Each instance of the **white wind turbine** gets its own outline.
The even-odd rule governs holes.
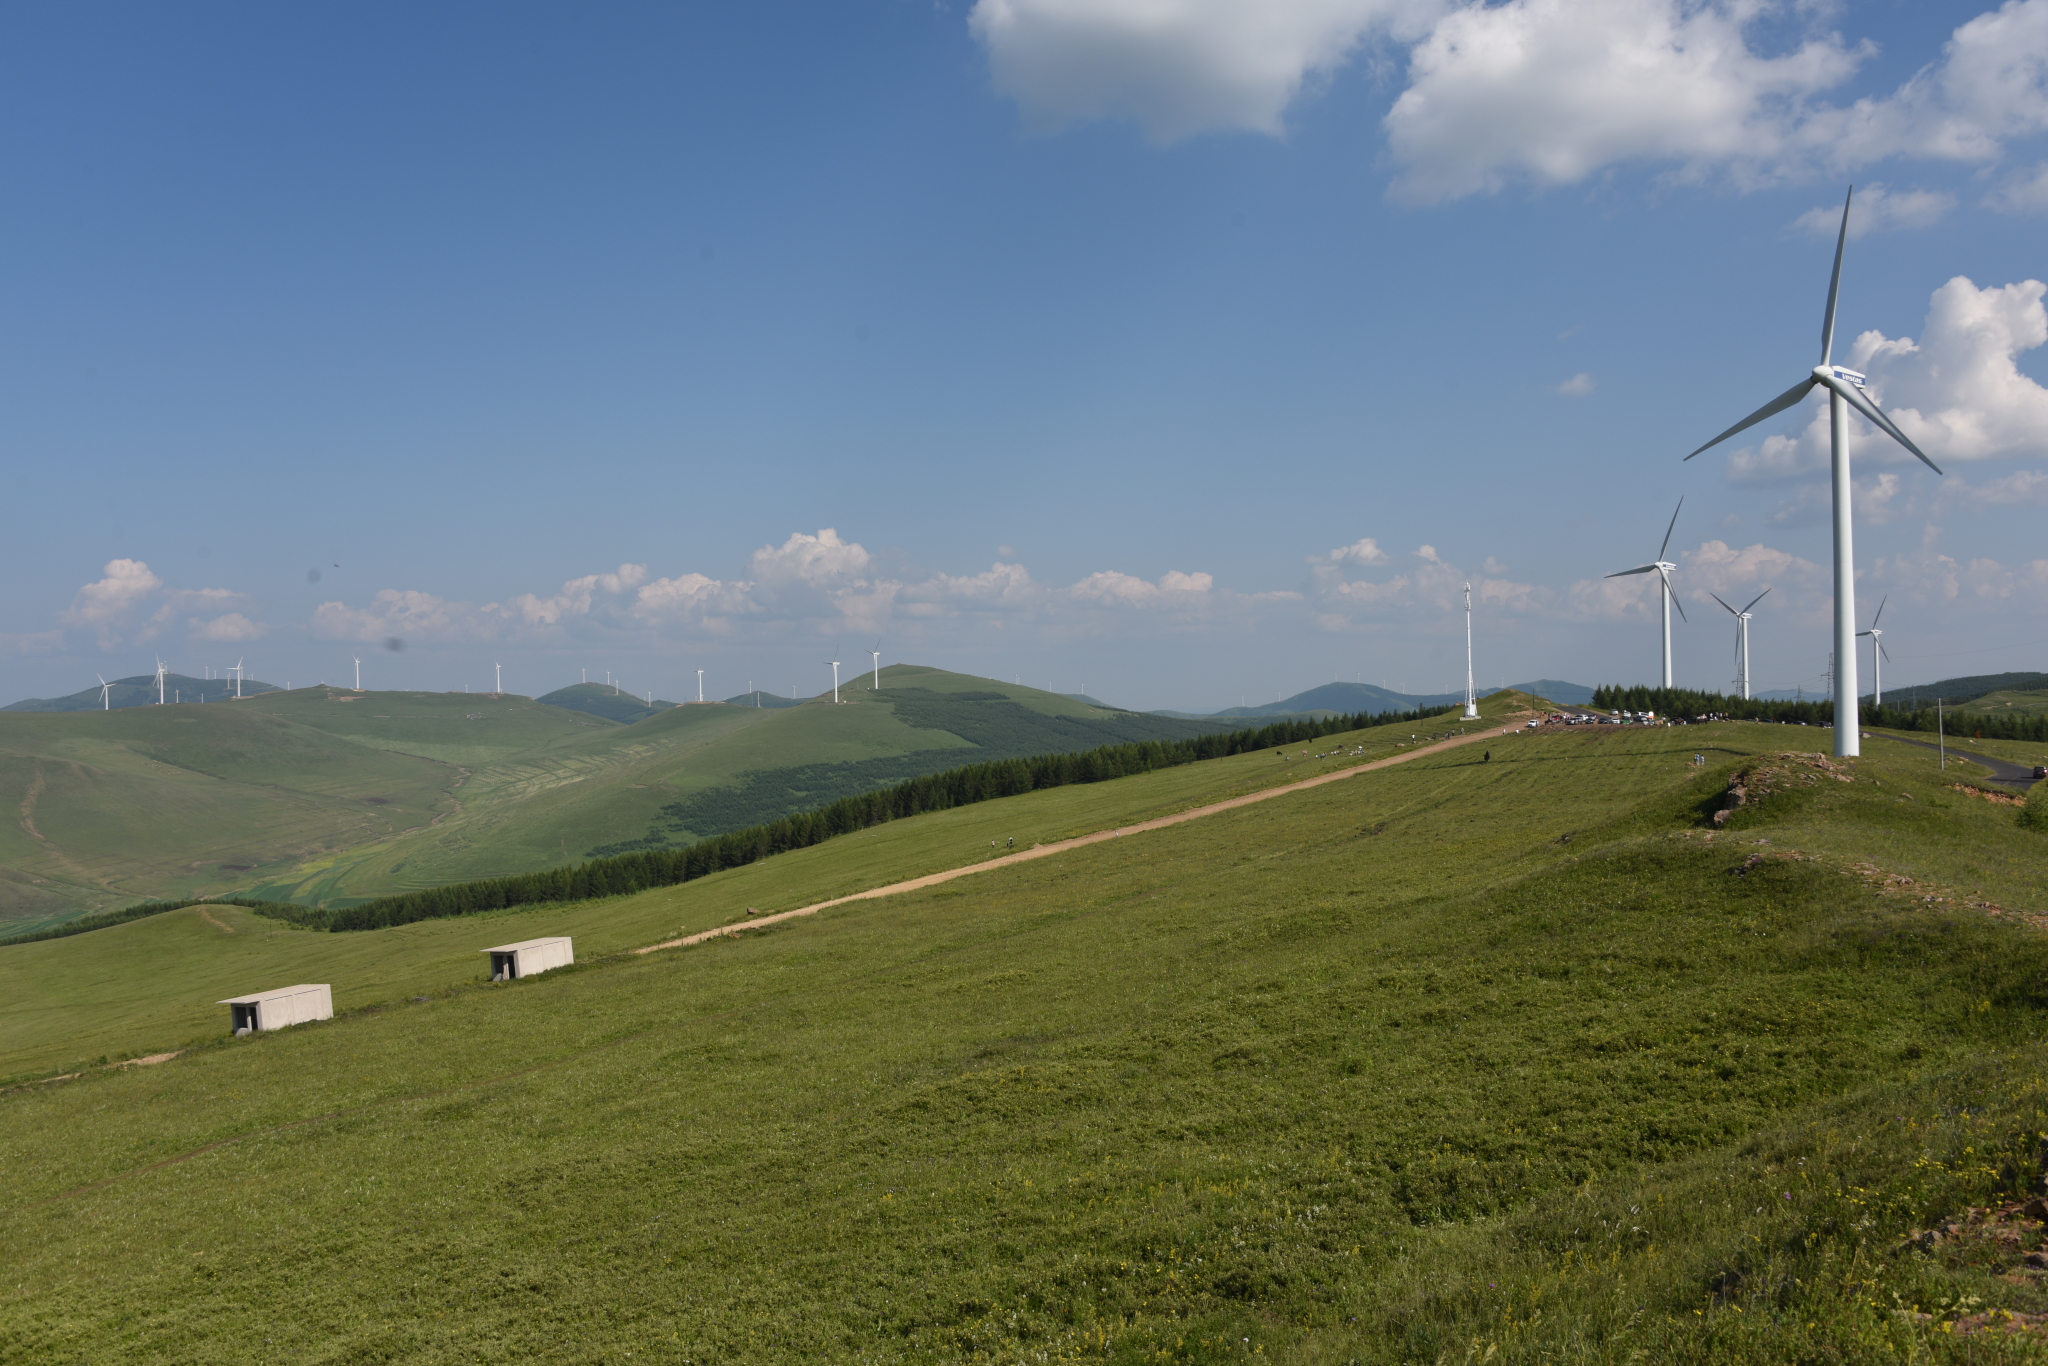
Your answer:
[[[1469,582],[1464,585],[1465,610],[1468,662],[1463,719],[1473,720],[1478,718],[1473,680],[1472,625],[1471,591]]]
[[[704,701],[703,682],[704,669],[697,669],[698,691],[698,696],[697,700],[701,705]]]
[[[244,667],[244,659],[238,658],[237,664],[232,669],[236,676],[235,699],[240,700],[243,695],[242,685],[245,674]]]
[[[1746,429],[1799,403],[1816,386],[1829,390],[1830,410],[1834,559],[1834,754],[1840,758],[1860,755],[1855,626],[1852,486],[1848,422],[1848,409],[1852,409],[1939,474],[1940,470],[1863,391],[1864,375],[1830,363],[1848,219],[1854,187],[1845,202],[1824,314],[1821,363],[1790,389],[1686,456],[1687,460]]]
[[[839,678],[838,671],[842,661],[834,660],[830,662],[833,669],[833,702],[836,706],[839,702]]]
[[[1678,566],[1664,560],[1675,525],[1676,518],[1684,502],[1681,497],[1655,561],[1648,564],[1605,576],[1609,578],[1654,572],[1659,575],[1662,624],[1662,686],[1667,689],[1673,687],[1673,673],[1670,622],[1671,608],[1676,605],[1683,620],[1684,614],[1670,583],[1670,575]]]
[[[1874,679],[1873,706],[1882,706],[1881,662],[1889,656],[1882,646],[1881,637],[1883,633],[1878,626],[1885,606],[1888,602],[1888,594],[1881,602],[1870,629],[1858,633],[1858,637],[1867,636],[1873,639],[1873,673]]]
[[[1750,697],[1751,676],[1748,640],[1748,624],[1752,617],[1751,609],[1772,589],[1768,587],[1741,610],[1734,608],[1710,592],[1718,603],[1736,617],[1738,628],[1738,684],[1741,696],[1747,701]]]
[[[159,658],[156,669],[156,677],[159,693],[159,705],[165,705],[165,681],[167,670],[163,662]]]
[[[494,689],[494,693],[498,695],[502,695],[502,663],[494,663],[495,678]]]
[[[103,710],[110,710],[110,684],[101,676],[96,674],[96,679],[98,677],[102,687]]]
[[[357,692],[362,691],[360,680],[360,666],[361,662],[360,657],[352,657],[354,664],[354,675],[355,681],[353,690]]]
[[[869,652],[873,657],[874,677],[873,686],[874,690],[879,690],[879,670],[880,640],[878,639],[876,647]]]

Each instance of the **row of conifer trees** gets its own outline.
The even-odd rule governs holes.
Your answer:
[[[873,792],[844,798],[815,809],[704,840],[684,848],[649,850],[593,859],[572,866],[432,888],[334,909],[265,904],[260,912],[309,928],[337,931],[365,930],[533,904],[589,900],[681,883],[897,819],[1054,787],[1103,781],[1204,760],[1311,741],[1329,735],[1381,725],[1420,722],[1445,715],[1454,707],[1430,707],[1409,711],[1286,720],[1258,728],[1173,740],[1111,744],[1091,751],[989,761],[918,777]]]

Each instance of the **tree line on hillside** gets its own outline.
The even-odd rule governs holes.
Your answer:
[[[1604,710],[1653,711],[1660,717],[1679,719],[1708,716],[1814,725],[1831,725],[1835,716],[1831,700],[1748,699],[1688,689],[1608,685],[1595,689],[1593,707]],[[1948,734],[2007,740],[2048,741],[2048,716],[2005,716],[1947,709],[1944,719],[1932,701],[1905,706],[1861,704],[1859,711],[1862,725],[1886,729],[1933,733],[1944,726]]]
[[[371,900],[354,906],[329,909],[272,903],[251,909],[307,928],[340,932],[366,930],[529,905],[598,899],[678,884],[897,819],[1060,786],[1097,782],[1383,725],[1424,721],[1457,709],[1442,705],[1409,711],[1285,721],[1259,728],[1169,740],[1148,740],[1106,745],[1092,751],[995,760],[913,778],[881,790],[843,798],[818,808],[697,842],[685,848],[650,850],[592,859],[574,866],[456,884]]]

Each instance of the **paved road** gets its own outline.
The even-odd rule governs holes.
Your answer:
[[[1992,781],[2024,788],[2030,788],[2036,781],[2029,766],[1966,751],[1951,745],[1948,753],[1992,770]],[[1936,751],[1941,748],[1937,743],[1905,739],[1895,736],[1866,733],[1869,738],[1883,739]]]

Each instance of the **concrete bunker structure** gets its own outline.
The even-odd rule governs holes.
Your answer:
[[[533,939],[483,950],[491,955],[491,981],[506,981],[518,979],[573,964],[572,938],[564,936]]]
[[[303,1022],[330,1019],[333,1015],[331,988],[328,984],[301,984],[219,1001],[231,1007],[231,1030],[236,1035],[283,1028]]]

